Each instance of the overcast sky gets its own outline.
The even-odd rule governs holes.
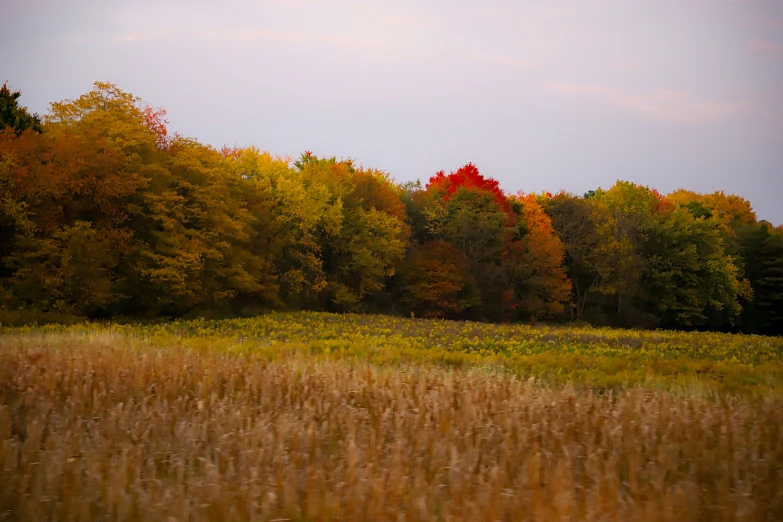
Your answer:
[[[761,219],[783,224],[783,0],[528,0],[524,1],[408,0],[382,1],[320,0],[140,0],[0,0],[0,80],[23,92],[21,101],[32,110],[45,114],[49,102],[76,97],[90,90],[94,81],[108,81],[168,111],[172,129],[212,145],[253,145],[277,154],[297,156],[307,148],[322,156],[353,157],[358,163],[390,172],[399,181],[426,179],[440,169],[451,171],[470,161],[484,174],[498,179],[507,192],[566,191],[580,193],[624,179],[669,192],[681,187],[702,192],[722,190],[749,198]]]

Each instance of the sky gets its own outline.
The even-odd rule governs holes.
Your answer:
[[[440,170],[452,171],[472,161],[484,175],[498,179],[506,192],[566,191],[579,194],[598,187],[609,188],[618,178],[653,187],[664,193],[683,188],[700,192],[726,191],[749,199],[759,218],[783,225],[783,0],[406,0],[384,1],[332,0],[115,0],[0,0],[0,80],[22,93],[21,104],[44,115],[50,102],[72,99],[90,90],[94,81],[107,81],[168,112],[171,129],[217,147],[255,145],[276,154],[296,157],[307,149],[320,156],[352,157],[357,164],[387,171],[399,182],[428,178]]]

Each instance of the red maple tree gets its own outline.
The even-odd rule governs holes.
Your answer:
[[[459,188],[469,188],[481,190],[488,192],[493,195],[497,202],[505,212],[509,214],[510,218],[514,220],[514,213],[503,190],[499,186],[499,182],[495,179],[486,177],[481,174],[476,166],[472,163],[468,163],[456,171],[446,175],[444,171],[440,171],[430,178],[425,188],[430,189],[434,189],[443,195],[444,200],[448,200]]]

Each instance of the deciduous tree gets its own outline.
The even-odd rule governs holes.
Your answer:
[[[475,281],[470,272],[470,263],[464,254],[451,244],[441,240],[433,240],[410,249],[406,258],[400,267],[397,279],[397,297],[404,308],[422,317],[434,317],[457,318],[471,308],[481,304],[481,298]]]
[[[11,91],[6,82],[0,89],[0,132],[7,127],[11,127],[18,135],[28,129],[39,133],[42,131],[41,120],[37,113],[30,114],[25,107],[19,105],[18,100],[21,95],[21,91]]]
[[[565,313],[565,304],[570,300],[571,286],[563,266],[565,251],[562,241],[556,235],[550,219],[534,195],[519,195],[513,198],[519,209],[519,219],[524,227],[524,234],[509,245],[511,253],[509,265],[512,271],[511,277],[518,305],[518,312],[521,317],[529,319],[558,319]]]

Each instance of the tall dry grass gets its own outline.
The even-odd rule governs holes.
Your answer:
[[[564,388],[547,388],[499,374],[416,367],[390,369],[288,358],[270,362],[251,355],[155,346],[117,336],[18,335],[0,338],[0,520],[407,520],[780,520],[783,516],[783,402],[780,398],[747,399],[686,397],[640,390],[604,395]]]

